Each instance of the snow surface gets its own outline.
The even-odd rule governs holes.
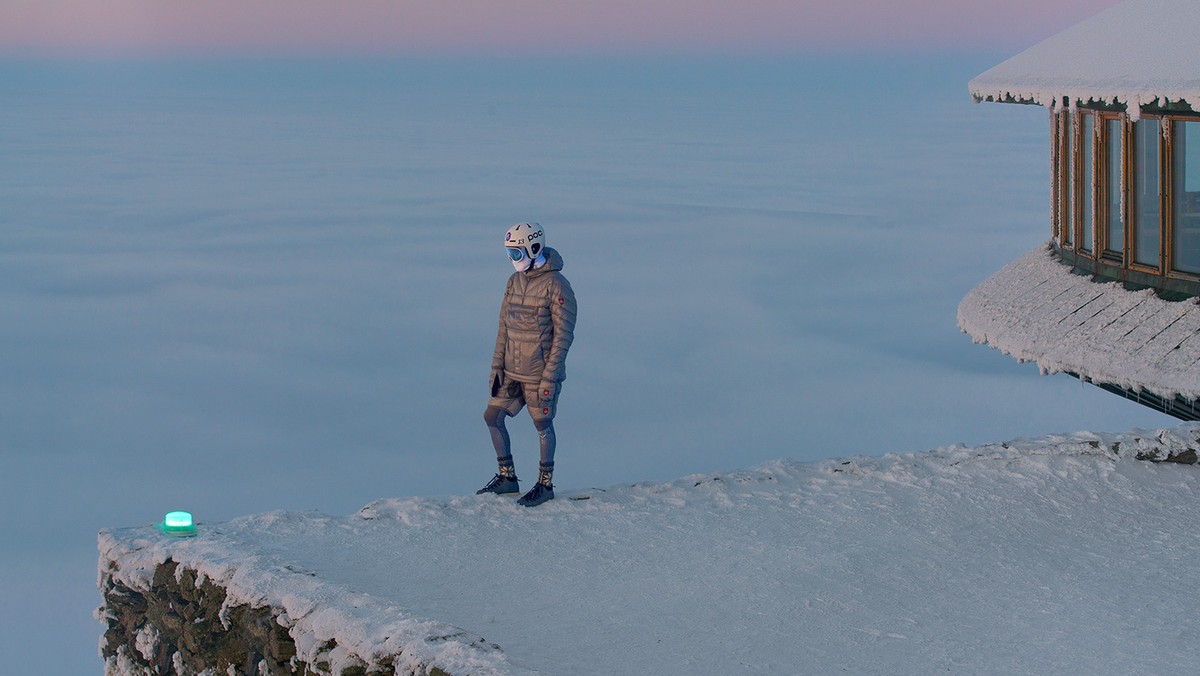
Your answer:
[[[1200,3],[1193,0],[1128,0],[1081,22],[1012,57],[971,80],[969,87],[975,100],[1014,101],[1056,107],[1065,96],[1073,108],[1077,103],[1114,101],[1127,105],[1129,113],[1136,119],[1142,105],[1184,102],[1194,107],[1200,100],[1200,40],[1195,39],[1200,29]]]
[[[1151,290],[1129,291],[1116,282],[1095,283],[1090,276],[1073,274],[1070,267],[1055,259],[1048,243],[1001,269],[966,295],[958,308],[958,325],[978,343],[987,344],[1023,362],[1036,362],[1043,373],[1066,372],[1077,374],[1097,383],[1108,383],[1139,392],[1145,390],[1169,399],[1177,395],[1193,400],[1200,399],[1200,309],[1195,298],[1177,302],[1162,301]]]
[[[616,673],[965,673],[1192,674],[1200,670],[1200,644],[1193,640],[1200,598],[1200,545],[1194,517],[1200,467],[1134,460],[1140,450],[1177,451],[1198,446],[1200,425],[1113,435],[1081,433],[972,448],[953,446],[931,452],[803,463],[779,460],[745,471],[566,493],[536,509],[519,508],[511,497],[479,496],[380,500],[347,517],[283,511],[200,525],[197,538],[173,539],[148,526],[100,533],[101,571],[109,558],[119,561],[118,579],[138,587],[148,586],[154,567],[169,557],[229,588],[231,600],[282,607],[303,655],[326,637],[359,654],[403,646],[461,673],[611,674]],[[456,639],[437,643],[423,638],[432,635],[484,636],[503,650]]]

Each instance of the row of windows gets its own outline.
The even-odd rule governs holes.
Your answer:
[[[1200,117],[1142,115],[1136,122],[1119,112],[1081,110],[1052,113],[1052,167],[1053,235],[1059,246],[1082,258],[1103,261],[1139,272],[1189,279],[1200,278]]]

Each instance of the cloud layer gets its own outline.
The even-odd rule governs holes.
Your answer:
[[[954,311],[968,289],[1048,236],[1047,124],[1042,108],[972,105],[965,84],[989,60],[544,60],[0,64],[0,304],[0,530],[6,537],[0,573],[3,626],[31,628],[0,636],[6,656],[58,654],[73,674],[95,667],[95,532],[103,527],[150,523],[181,507],[210,522],[279,508],[349,513],[377,497],[469,493],[496,468],[482,415],[498,308],[510,266],[501,249],[502,232],[514,221],[539,220],[563,256],[581,308],[558,420],[558,482],[565,488],[610,485],[745,467],[780,457],[804,460],[992,441],[1064,431],[1172,424],[1169,419],[1066,377],[1045,378],[957,332]],[[519,472],[529,477],[537,463],[532,425],[523,417],[510,422]]]

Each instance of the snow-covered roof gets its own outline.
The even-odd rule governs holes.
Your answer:
[[[153,585],[156,566],[170,559],[228,590],[228,602],[273,607],[310,665],[319,646],[334,639],[342,657],[405,653],[453,674],[925,673],[1190,673],[1200,661],[1200,643],[1177,638],[1200,603],[1200,586],[1176,583],[1200,574],[1200,546],[1189,514],[1200,488],[1200,472],[1134,460],[1145,455],[1164,459],[1196,447],[1200,425],[1111,435],[1083,433],[972,448],[955,446],[928,453],[847,458],[808,464],[780,460],[746,471],[691,476],[671,482],[564,491],[536,510],[519,507],[512,498],[494,495],[380,500],[347,517],[280,511],[221,523],[199,522],[196,537],[174,540],[150,526],[101,532],[101,572],[136,590]],[[490,643],[444,639],[475,635]]]
[[[1200,398],[1200,306],[1195,298],[1179,302],[1163,301],[1150,290],[1128,291],[1117,282],[1095,283],[1090,277],[1073,274],[1069,267],[1056,260],[1048,243],[1008,265],[967,294],[958,307],[958,325],[978,343],[984,343],[1022,361],[1036,362],[1043,373],[1068,372],[1082,376],[1093,382],[1109,384],[1135,392],[1148,391],[1168,400],[1178,396],[1195,401]]]
[[[1195,0],[1128,0],[1077,24],[1012,57],[971,80],[969,88],[976,100],[1029,103],[1055,108],[1065,96],[1073,105],[1090,101],[1125,104],[1134,117],[1142,105],[1185,102],[1195,109],[1200,108],[1200,3]]]

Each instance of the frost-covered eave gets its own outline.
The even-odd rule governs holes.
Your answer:
[[[958,326],[977,343],[986,344],[1022,362],[1035,362],[1043,374],[1069,372],[1098,384],[1107,384],[1132,392],[1148,392],[1168,400],[1177,398],[1200,402],[1200,306],[1195,299],[1179,302],[1162,301],[1151,290],[1129,291],[1117,283],[1099,283],[1073,273],[1069,267],[1056,259],[1049,246],[1043,246],[1003,268],[966,295],[958,307]]]
[[[969,87],[972,98],[976,103],[987,102],[1010,103],[1043,106],[1055,112],[1068,108],[1093,107],[1114,108],[1124,110],[1135,120],[1143,113],[1165,110],[1178,111],[1196,111],[1191,102],[1200,100],[1200,82],[1186,88],[1159,88],[1143,86],[1082,86],[1078,83],[1056,86],[1052,83],[1022,84],[981,81],[977,79],[970,82]]]
[[[1035,103],[1055,110],[1064,105],[1071,109],[1090,103],[1121,106],[1134,118],[1155,109],[1170,109],[1183,103],[1188,111],[1200,103],[1200,75],[1194,66],[1200,62],[1200,40],[1195,39],[1200,23],[1200,3],[1195,0],[1125,0],[1032,46],[973,78],[969,86],[972,96],[979,101]]]

